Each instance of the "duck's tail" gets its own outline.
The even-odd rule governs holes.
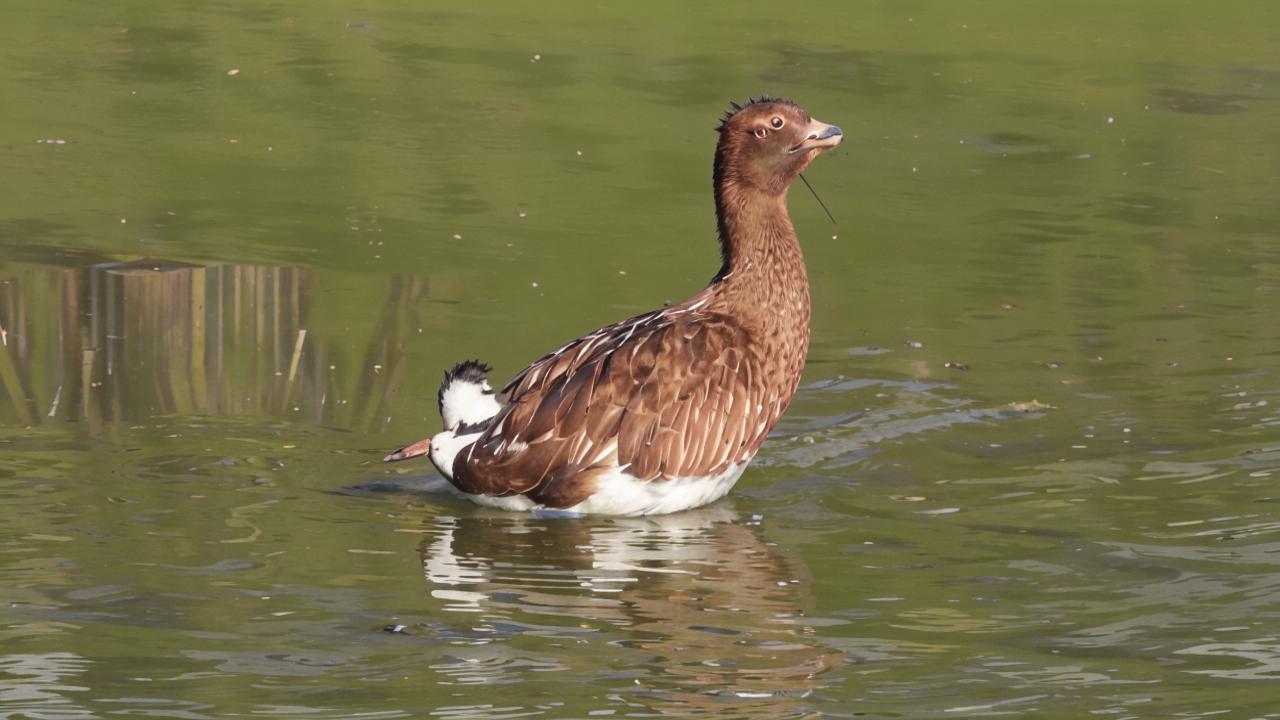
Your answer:
[[[467,445],[486,429],[501,408],[501,403],[486,378],[493,368],[479,360],[467,360],[456,364],[451,370],[446,371],[438,392],[438,403],[445,430],[434,436],[400,448],[384,457],[384,462],[393,462],[431,454],[432,461],[437,462],[439,454],[446,466],[451,466],[452,458],[460,448],[459,441],[464,440]],[[441,444],[433,449],[433,440]],[[442,469],[447,478],[451,475]]]
[[[452,430],[459,435],[467,435],[481,431],[502,407],[487,378],[493,368],[478,360],[467,360],[456,364],[451,370],[445,372],[438,394],[439,409],[446,430]]]

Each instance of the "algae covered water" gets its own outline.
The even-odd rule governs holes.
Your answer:
[[[1280,488],[1280,209],[1280,17],[1258,3],[948,3],[689,6],[309,5],[291,1],[264,6],[45,3],[0,27],[0,155],[0,627],[0,717],[514,717],[1280,717]],[[503,379],[580,332],[696,292],[718,267],[709,183],[714,125],[729,101],[766,92],[791,98],[845,131],[845,143],[806,173],[838,224],[800,187],[789,202],[811,268],[814,339],[803,385],[788,414],[728,500],[693,512],[647,519],[540,519],[480,510],[448,494],[429,466],[383,466],[384,452],[435,431],[439,371],[468,356],[486,359]]]

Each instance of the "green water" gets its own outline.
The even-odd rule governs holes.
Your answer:
[[[0,33],[0,671],[0,718],[445,717],[1276,718],[1280,710],[1280,5],[1231,1],[728,4],[318,3],[72,3],[9,9]],[[384,467],[382,453],[438,429],[433,397],[441,369],[464,357],[486,358],[503,378],[577,333],[697,291],[718,265],[709,184],[714,122],[728,101],[766,92],[793,98],[847,137],[807,173],[840,223],[833,227],[802,188],[790,200],[814,283],[813,347],[804,385],[783,422],[728,500],[695,512],[648,520],[541,520],[482,511],[448,495],[426,465]]]

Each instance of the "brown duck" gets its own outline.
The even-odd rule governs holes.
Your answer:
[[[582,513],[639,515],[675,512],[718,500],[731,489],[790,403],[799,382],[809,343],[810,298],[803,256],[787,211],[786,194],[793,180],[818,155],[842,142],[841,129],[817,121],[792,102],[766,98],[734,106],[719,125],[713,177],[722,266],[706,288],[682,302],[615,323],[580,337],[535,361],[496,394],[486,381],[490,367],[476,361],[462,362],[446,373],[438,398],[445,431],[387,455],[388,462],[427,454],[442,475],[474,503],[508,510],[559,509]]]

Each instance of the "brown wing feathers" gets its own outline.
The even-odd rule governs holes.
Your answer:
[[[537,361],[503,389],[508,401],[487,432],[455,461],[455,481],[464,492],[494,495],[528,494],[534,501],[559,508],[577,503],[595,491],[590,474],[623,465],[635,478],[652,481],[718,473],[754,454],[773,422],[760,423],[762,411],[771,415],[777,408],[759,406],[761,371],[758,359],[740,349],[749,346],[747,331],[728,316],[700,314],[677,307],[627,320],[588,335]]]

